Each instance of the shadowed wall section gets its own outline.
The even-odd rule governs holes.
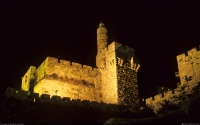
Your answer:
[[[41,96],[43,94],[47,94],[52,97],[54,95],[62,97],[68,97],[72,99],[76,99],[94,101],[115,104],[125,105],[129,105],[134,106],[138,104],[138,93],[137,76],[137,72],[140,66],[138,61],[135,56],[134,50],[129,47],[116,42],[112,42],[109,46],[108,43],[107,29],[106,29],[104,24],[100,22],[97,32],[97,49],[96,64],[97,68],[93,68],[90,66],[84,65],[77,63],[51,57],[47,57],[45,61],[36,69],[36,67],[31,66],[27,72],[22,79],[22,90],[29,91],[31,84],[33,87],[33,92],[37,93]]]

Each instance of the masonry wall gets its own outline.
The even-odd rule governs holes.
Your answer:
[[[138,103],[138,99],[137,72],[140,66],[137,61],[134,54],[134,50],[126,46],[121,45],[121,43],[113,42],[97,54],[96,60],[98,69],[90,67],[91,66],[84,65],[77,63],[59,59],[52,57],[47,57],[43,63],[35,70],[34,79],[34,92],[40,95],[45,94],[49,94],[50,96],[57,95],[61,97],[70,97],[71,99],[75,99],[95,101],[107,103],[117,104],[130,105]]]
[[[118,100],[117,85],[117,81],[116,66],[115,45],[115,41],[108,46],[108,47],[101,51],[101,53],[98,53],[97,58],[97,65],[100,72],[101,89],[101,93],[102,101],[105,103],[109,103],[118,104]]]
[[[182,54],[177,56],[178,69],[179,71],[178,77],[180,77],[181,85],[182,85],[188,82],[189,81],[195,82],[200,81],[200,53],[199,48],[194,48],[190,50],[186,53],[184,53]]]
[[[51,96],[56,95],[58,95],[62,97],[69,97],[73,99],[78,99],[85,100],[83,99],[94,101],[100,101],[100,96],[99,87],[98,89],[100,83],[98,82],[97,81],[98,70],[89,66],[83,65],[76,63],[64,60],[59,60],[56,58],[51,57],[47,57],[46,59],[37,70],[37,75],[38,75],[37,79],[37,83],[34,89],[34,92],[41,94],[50,94]]]
[[[140,66],[138,61],[135,57],[135,54],[133,49],[126,46],[118,45],[116,48],[117,72],[118,93],[118,96],[119,104],[135,106],[138,105],[139,101],[138,96],[138,91],[137,76],[137,72]]]
[[[112,42],[111,44],[99,53],[97,55],[97,66],[101,73],[102,87],[101,91],[102,93],[102,98],[103,102],[108,103],[113,103],[117,104],[130,105],[138,103],[138,93],[137,76],[137,72],[139,68],[138,60],[135,58],[134,51],[133,49],[116,42]]]
[[[197,87],[200,83],[200,51],[196,48],[194,48],[190,50],[185,54],[186,53],[177,56],[177,60],[179,73],[176,73],[176,77],[180,77],[181,84],[176,88],[177,89],[167,91],[162,94],[154,95],[156,96],[148,98],[144,101],[146,101],[146,105],[152,108],[156,113],[158,111],[163,107],[160,105],[166,101],[168,101],[173,104],[179,104],[184,100],[178,99],[175,98],[185,95],[193,94],[194,93],[194,89],[193,88]]]
[[[30,91],[30,87],[32,86],[33,88],[34,83],[36,68],[37,67],[31,66],[30,67],[23,77],[22,78],[22,82],[21,89],[25,91]]]

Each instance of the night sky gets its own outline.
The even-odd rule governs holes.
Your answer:
[[[141,65],[138,75],[139,93],[141,97],[148,97],[153,90],[157,85],[171,87],[175,87],[179,79],[175,79],[175,72],[178,71],[176,59],[176,56],[200,45],[200,9],[198,3],[176,2],[173,1],[169,2],[164,1],[158,2],[142,1],[138,2],[122,1],[107,2],[105,1],[92,1],[73,2],[69,0],[61,1],[57,0],[53,1],[48,0],[44,1],[11,1],[7,0],[0,4],[0,65],[1,63],[0,84],[1,92],[4,92],[6,87],[14,87],[19,89],[21,84],[21,78],[31,65],[38,67],[49,55],[61,59],[68,60],[95,67],[95,61],[97,49],[96,31],[99,23],[103,21],[108,30],[109,42],[115,41],[127,45],[135,50],[136,57],[140,59]]]

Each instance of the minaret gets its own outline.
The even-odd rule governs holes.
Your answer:
[[[105,27],[104,23],[101,22],[99,25],[99,28],[97,30],[97,53],[100,53],[103,49],[107,47],[108,41],[108,37],[107,32],[108,32],[106,28]]]

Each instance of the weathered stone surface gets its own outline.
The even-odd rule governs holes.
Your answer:
[[[108,43],[108,39],[107,30],[104,24],[100,22],[97,32],[97,50],[96,63],[97,69],[90,66],[84,65],[78,63],[60,59],[52,57],[47,57],[45,61],[37,68],[32,65],[22,79],[22,90],[28,91],[32,91],[39,94],[39,96],[46,94],[50,95],[50,98],[56,96],[65,97],[69,97],[74,100],[85,100],[99,102],[109,103],[113,104],[134,105],[139,102],[138,101],[137,72],[140,66],[138,61],[135,56],[135,53],[133,49],[129,47],[116,42],[112,42],[109,46]]]
[[[193,94],[195,94],[195,92],[194,88],[197,87],[200,80],[200,51],[196,48],[192,48],[194,49],[189,50],[186,54],[184,53],[177,56],[177,58],[178,68],[179,72],[176,72],[175,75],[176,77],[180,78],[180,84],[173,90],[169,90],[165,92],[164,91],[163,98],[160,94],[154,96],[154,100],[152,100],[152,97],[146,99],[146,105],[150,107],[156,112],[158,112],[162,107],[162,106],[166,100],[167,101],[172,104],[179,105],[184,101],[185,101],[189,100],[189,96]]]

